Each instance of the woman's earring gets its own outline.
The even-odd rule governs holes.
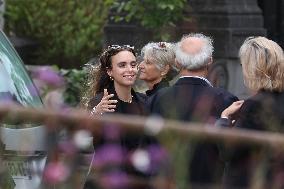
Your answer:
[[[113,81],[113,77],[111,76],[109,76],[110,80]]]

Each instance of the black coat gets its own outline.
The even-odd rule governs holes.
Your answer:
[[[160,115],[165,118],[186,121],[196,121],[206,123],[210,122],[214,123],[216,119],[220,117],[221,112],[235,101],[239,99],[222,89],[211,87],[204,79],[189,77],[181,78],[171,87],[159,90],[151,103],[151,113]],[[207,142],[200,142],[195,145],[194,152],[190,154],[191,158],[189,165],[189,170],[190,176],[189,181],[192,183],[215,184],[221,182],[221,177],[223,169],[223,165],[219,158],[217,145]]]
[[[151,113],[158,114],[166,118],[175,119],[185,121],[198,121],[207,122],[211,118],[218,119],[223,110],[237,100],[237,97],[222,89],[218,88],[211,87],[207,82],[201,79],[197,78],[190,77],[186,77],[178,80],[172,87],[161,89],[151,103]]]
[[[155,99],[155,97],[158,91],[165,88],[169,87],[169,82],[164,79],[163,80],[153,86],[153,89],[149,90],[146,91],[147,98],[146,99],[146,105],[148,112],[151,112],[151,109],[153,109],[152,104],[153,99]]]
[[[158,83],[153,86],[153,89],[149,90],[146,91],[146,95],[149,97],[150,97],[156,94],[158,90],[163,89],[161,88],[169,87],[169,82],[163,79],[164,80],[162,80]]]
[[[272,186],[273,182],[278,182],[274,180],[280,174],[284,175],[284,155],[278,153],[277,158],[275,158],[273,152],[269,152],[264,154],[259,154],[263,148],[260,148],[256,146],[242,145],[229,146],[225,152],[228,162],[226,166],[224,180],[226,188],[239,187],[244,188],[248,188],[254,173],[257,171],[255,165],[260,165],[261,159],[265,159],[267,169],[263,169],[265,177],[266,188]],[[246,100],[236,115],[236,121],[233,127],[258,130],[264,130],[278,132],[284,132],[284,93],[272,92],[264,91],[262,90],[252,97]],[[229,126],[229,122],[222,119],[217,121],[220,126]],[[283,188],[284,184],[283,184],[278,188]]]

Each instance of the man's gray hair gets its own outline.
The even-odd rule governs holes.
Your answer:
[[[177,43],[176,48],[175,55],[176,53],[176,59],[182,68],[184,68],[188,70],[196,70],[200,69],[208,64],[212,56],[214,49],[213,45],[213,41],[211,38],[200,33],[192,33],[182,37],[182,39]],[[182,41],[187,38],[196,38],[200,39],[205,43],[202,47],[199,52],[190,54],[191,53],[186,52],[185,53],[181,47],[181,45]]]

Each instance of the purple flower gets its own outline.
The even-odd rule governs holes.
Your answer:
[[[150,164],[151,172],[155,172],[159,170],[162,166],[167,164],[168,162],[169,164],[169,154],[166,149],[161,146],[156,144],[157,145],[152,144],[154,145],[150,145],[147,149],[148,152],[150,157]]]
[[[100,146],[96,151],[95,149],[95,154],[94,159],[93,166],[97,167],[101,167],[116,164],[120,164],[124,162],[125,160],[125,152],[121,146],[116,144],[107,144]]]
[[[77,149],[73,142],[69,140],[69,141],[67,140],[63,140],[65,141],[60,141],[58,145],[58,146],[60,150],[68,155],[75,155],[75,154],[77,151]]]
[[[130,181],[127,175],[123,172],[119,171],[115,171],[115,172],[106,173],[101,176],[99,180],[100,185],[104,188],[107,189],[122,189],[128,188]]]
[[[64,78],[60,75],[56,71],[49,67],[39,67],[41,68],[37,68],[34,72],[34,78],[42,81],[48,85],[56,87],[60,87],[64,85]]]
[[[17,101],[17,99],[15,95],[9,92],[2,92],[0,98],[0,103],[2,106],[7,105],[14,105],[18,104]]]

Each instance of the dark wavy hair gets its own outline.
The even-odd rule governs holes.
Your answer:
[[[127,45],[110,45],[103,51],[99,58],[99,59],[98,63],[95,59],[90,60],[86,65],[85,69],[87,70],[87,74],[88,74],[83,93],[81,100],[81,105],[86,108],[87,107],[90,100],[97,94],[103,92],[104,89],[109,87],[113,82],[107,73],[108,69],[112,69],[112,65],[111,58],[115,55],[122,51],[128,51],[132,53],[136,58],[136,54],[134,48],[134,47]]]

